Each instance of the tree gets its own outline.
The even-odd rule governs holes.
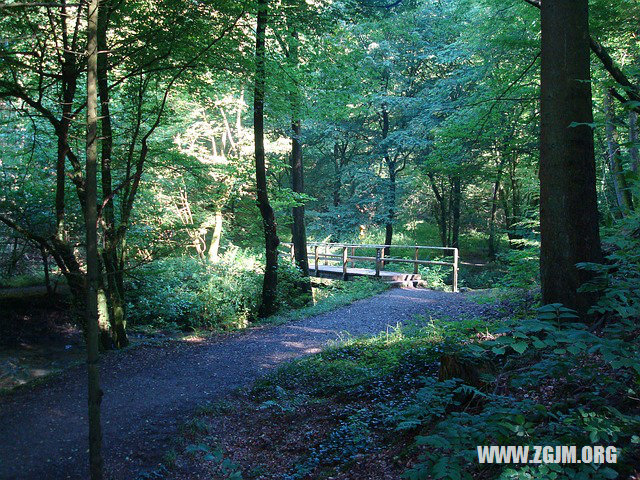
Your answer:
[[[261,214],[265,239],[265,249],[266,261],[262,292],[262,300],[259,310],[259,315],[265,317],[274,313],[277,309],[276,302],[278,275],[278,246],[280,242],[277,233],[277,227],[274,213],[269,201],[266,174],[266,166],[264,140],[264,112],[266,73],[265,65],[266,57],[266,34],[268,6],[268,0],[258,0],[257,23],[255,49],[254,126],[256,181],[257,202]]]
[[[540,181],[540,220],[541,242],[540,266],[543,303],[561,303],[585,314],[593,298],[577,291],[590,275],[575,266],[580,262],[598,262],[602,258],[599,232],[594,147],[592,127],[593,119],[590,74],[590,54],[588,0],[560,0],[542,2],[541,9],[542,44],[541,59],[541,136],[539,177]]]
[[[97,226],[98,219],[97,202],[97,144],[98,140],[97,123],[98,83],[97,79],[98,61],[98,42],[97,38],[99,11],[99,0],[90,0],[88,11],[87,31],[88,43],[87,81],[86,159],[85,184],[86,199],[84,216],[86,233],[86,309],[88,388],[89,448],[90,475],[92,480],[101,480],[103,459],[101,454],[102,440],[100,413],[100,407],[102,394],[99,383],[99,346],[98,291],[101,273],[99,264]]]

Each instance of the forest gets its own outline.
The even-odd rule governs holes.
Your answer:
[[[465,479],[640,479],[640,2],[634,0],[151,0],[0,0],[0,479]],[[482,447],[543,448],[543,456],[483,458]]]

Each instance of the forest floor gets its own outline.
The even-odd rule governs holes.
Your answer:
[[[147,345],[123,352],[111,352],[103,356],[101,364],[101,383],[104,391],[103,412],[104,455],[107,479],[134,479],[161,462],[179,427],[203,404],[220,401],[241,387],[249,386],[257,379],[283,362],[318,352],[329,343],[354,336],[372,335],[391,330],[399,324],[411,323],[416,315],[456,320],[472,316],[489,315],[500,306],[469,301],[466,294],[455,294],[419,289],[393,289],[371,298],[359,301],[336,310],[283,325],[251,328],[243,332],[206,338]],[[87,478],[86,371],[84,365],[77,365],[61,373],[52,381],[0,397],[0,478],[42,479]]]

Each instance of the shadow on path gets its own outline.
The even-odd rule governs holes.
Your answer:
[[[200,342],[183,342],[160,346],[148,346],[104,356],[101,361],[101,383],[104,391],[102,413],[106,478],[134,480],[138,469],[158,463],[177,429],[200,404],[221,399],[236,388],[249,385],[257,378],[282,362],[317,352],[330,341],[349,336],[371,335],[412,319],[417,314],[449,315],[454,318],[460,314],[478,312],[479,306],[465,300],[463,295],[417,289],[394,289],[374,297],[359,301],[331,312],[280,326],[255,328],[246,332]],[[0,398],[0,479],[82,479],[88,476],[86,370],[84,366],[72,368],[47,384]]]

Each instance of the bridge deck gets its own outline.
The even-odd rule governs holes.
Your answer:
[[[401,284],[405,286],[415,286],[421,278],[419,274],[396,272],[381,270],[379,277],[381,281],[397,284]],[[343,279],[343,266],[318,265],[318,271],[316,272],[312,264],[310,271],[312,275],[324,278],[332,278]],[[376,277],[376,273],[374,269],[360,268],[353,268],[347,268],[347,280],[356,277]]]

